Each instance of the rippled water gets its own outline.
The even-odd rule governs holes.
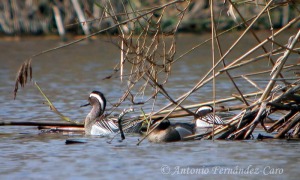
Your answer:
[[[153,144],[145,141],[139,146],[135,145],[141,137],[137,136],[128,136],[125,141],[119,143],[119,137],[108,143],[111,138],[87,137],[81,135],[63,134],[42,134],[34,127],[0,126],[0,179],[105,179],[122,177],[137,179],[144,178],[148,179],[167,178],[171,179],[185,178],[238,179],[242,177],[249,178],[297,179],[299,162],[299,142],[282,140],[262,141],[201,141],[181,142],[162,144]],[[111,103],[117,102],[120,94],[124,89],[117,78],[105,81],[100,80],[112,73],[112,69],[115,63],[119,61],[119,52],[117,48],[104,40],[95,40],[89,43],[83,43],[34,58],[33,62],[34,80],[38,82],[55,105],[60,110],[66,115],[76,120],[83,120],[89,109],[79,108],[81,104],[85,103],[88,95],[93,90],[99,90],[103,92]],[[16,100],[12,100],[12,94],[14,83],[15,75],[21,63],[31,55],[60,44],[58,40],[25,39],[17,42],[0,41],[1,52],[0,57],[1,64],[0,73],[0,99],[1,103],[0,114],[0,121],[59,121],[60,119],[43,104],[43,98],[32,83],[20,90]],[[186,56],[183,61],[175,65],[167,88],[171,92],[172,96],[177,97],[191,88],[210,67],[209,44]],[[209,36],[184,35],[179,37],[178,55]],[[196,96],[187,100],[187,104],[210,100],[211,94],[211,85],[207,85]],[[223,97],[235,93],[229,81],[225,79],[219,82],[217,97]],[[70,138],[86,138],[87,144],[65,145],[65,140]],[[241,49],[251,47],[247,39]],[[158,108],[168,102],[162,100],[157,103]],[[230,44],[234,38],[230,36],[224,42]],[[246,93],[250,85],[246,84],[242,88]],[[236,52],[231,58],[240,55],[242,50]],[[152,107],[147,105],[142,108],[149,109]],[[257,70],[264,67],[256,66]],[[248,66],[248,70],[255,69]],[[234,74],[241,74],[241,72],[234,72]]]

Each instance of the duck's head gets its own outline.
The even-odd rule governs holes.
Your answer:
[[[213,112],[213,107],[209,105],[203,105],[205,106],[201,106],[196,110],[195,114],[199,116],[200,117],[206,116],[208,114]]]
[[[155,127],[158,123],[159,125],[157,127],[158,130],[163,130],[167,129],[170,125],[170,121],[167,119],[165,119],[162,121],[159,120],[161,119],[157,120],[156,121],[152,123],[152,127]]]
[[[102,114],[104,113],[106,106],[106,100],[103,94],[104,93],[102,93],[98,91],[92,91],[90,94],[88,99],[88,103],[83,105],[81,105],[81,107],[88,106],[90,105],[94,107],[92,108],[99,106],[98,108],[100,112],[98,113]]]

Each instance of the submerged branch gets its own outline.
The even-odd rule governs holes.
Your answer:
[[[78,127],[83,127],[83,126],[82,122],[81,124],[76,124],[68,122],[52,122],[54,121],[49,122],[43,121],[45,122],[31,122],[25,121],[27,122],[17,121],[3,121],[5,122],[0,122],[0,126],[64,126],[75,127],[73,126]]]

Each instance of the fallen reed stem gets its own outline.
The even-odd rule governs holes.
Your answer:
[[[52,111],[53,112],[59,116],[62,120],[76,124],[80,124],[79,122],[71,120],[69,117],[67,117],[57,110],[57,109],[46,95],[42,90],[38,84],[37,83],[36,81],[35,84],[35,85],[39,91],[45,99],[47,101],[47,105],[49,105],[49,106]]]

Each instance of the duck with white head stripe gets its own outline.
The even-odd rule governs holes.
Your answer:
[[[91,105],[92,107],[91,111],[88,114],[85,119],[84,126],[86,136],[87,135],[97,135],[104,136],[116,133],[119,131],[118,123],[118,119],[116,118],[110,118],[105,116],[107,115],[104,114],[106,106],[106,99],[102,93],[98,91],[92,91],[89,96],[88,101],[90,101],[86,104],[81,106],[82,107],[86,106]],[[139,130],[138,126],[141,126],[141,123],[134,123],[130,124],[125,127],[123,125],[125,133],[126,132],[134,132]]]
[[[213,124],[218,125],[224,125],[225,123],[218,115],[214,114],[213,113],[213,107],[209,105],[205,105],[198,108],[195,113],[196,115],[197,113],[198,117],[196,117],[194,121],[195,121],[196,127],[205,128],[209,128],[213,126]]]
[[[153,123],[151,127],[155,128],[147,137],[147,139],[151,142],[171,142],[184,140],[187,137],[195,134],[196,133],[205,132],[215,124],[217,125],[221,125],[225,124],[222,119],[218,116],[217,115],[213,115],[213,107],[208,105],[206,105],[198,108],[195,113],[198,116],[194,119],[193,123],[172,123],[167,119],[162,120],[164,121],[157,120]],[[203,129],[205,131],[199,131],[199,129]]]

